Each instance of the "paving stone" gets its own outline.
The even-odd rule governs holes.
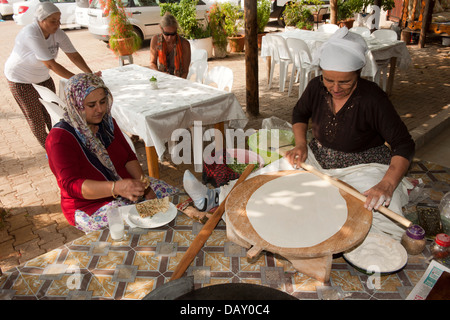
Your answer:
[[[34,233],[33,232],[33,226],[34,225],[30,224],[21,228],[10,231],[10,234],[14,236],[15,239],[14,246],[18,247],[30,241],[35,239],[39,239],[39,237]]]

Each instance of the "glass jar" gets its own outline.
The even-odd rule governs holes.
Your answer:
[[[446,234],[442,233],[438,234],[437,234],[430,249],[434,259],[439,260],[445,259],[450,253],[450,236]]]
[[[401,243],[406,250],[408,254],[412,255],[416,255],[422,253],[426,245],[425,230],[421,226],[417,225],[411,225],[402,236]]]

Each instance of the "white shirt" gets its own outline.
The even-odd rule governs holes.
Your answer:
[[[65,53],[73,53],[77,51],[72,44],[68,36],[60,29],[45,39],[43,33],[36,20],[34,22],[26,26],[20,31],[15,40],[15,45],[11,54],[5,64],[5,76],[10,81],[18,83],[40,83],[50,78],[49,70],[42,61],[48,61],[56,58],[60,47]]]

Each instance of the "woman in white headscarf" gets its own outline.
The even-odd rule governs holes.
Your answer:
[[[75,74],[55,61],[60,48],[78,68],[87,73],[93,73],[80,54],[76,50],[68,37],[60,28],[60,22],[61,12],[52,2],[43,2],[38,5],[35,14],[35,20],[20,31],[15,40],[15,44],[12,52],[5,64],[4,72],[13,95],[24,115],[33,133],[44,148],[47,133],[51,128],[51,119],[45,108],[39,101],[39,95],[32,85],[33,83],[44,86],[55,92],[55,85],[50,75],[50,70],[64,78],[69,78]]]
[[[366,61],[367,46],[362,36],[349,32],[345,27],[338,30],[321,48],[319,55],[319,64],[322,70],[322,75],[310,81],[305,91],[294,108],[292,121],[295,138],[295,147],[286,154],[286,159],[294,166],[299,166],[301,162],[305,162],[328,174],[348,183],[368,197],[364,207],[370,210],[374,209],[373,224],[372,229],[389,234],[398,239],[404,230],[375,210],[382,205],[388,206],[394,212],[402,214],[401,207],[407,203],[407,181],[403,178],[414,155],[415,145],[407,129],[384,91],[376,83],[359,77]],[[306,137],[309,120],[314,138],[308,144]]]

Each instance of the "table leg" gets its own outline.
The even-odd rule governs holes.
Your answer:
[[[151,147],[145,146],[146,151],[148,170],[149,177],[150,176],[159,179],[159,161],[158,156],[156,150],[154,146],[149,146]]]
[[[269,55],[267,58],[266,56],[267,66],[267,83],[270,83],[270,76],[271,62],[271,58]]]
[[[219,131],[220,131],[221,135],[217,134],[215,136],[216,151],[224,149],[223,148],[225,140],[224,131],[225,131],[224,126],[224,122],[221,122],[216,124],[215,123],[214,128]]]
[[[395,71],[396,67],[397,57],[391,57],[390,62],[390,64],[389,77],[387,81],[388,81],[386,89],[387,94],[390,95],[392,92],[392,90],[394,82]]]

